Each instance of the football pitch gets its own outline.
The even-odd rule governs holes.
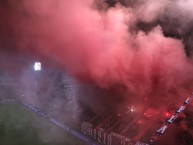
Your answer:
[[[24,107],[19,104],[0,104],[0,145],[86,145],[85,143],[67,133],[63,130],[59,128],[44,118],[43,118],[39,116],[35,113]]]

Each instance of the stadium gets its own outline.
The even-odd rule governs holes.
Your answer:
[[[74,0],[70,1],[64,0],[28,0],[0,0],[0,145],[193,145],[193,42],[192,25],[193,19],[193,1],[171,0],[94,0]]]

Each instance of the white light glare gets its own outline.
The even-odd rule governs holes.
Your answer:
[[[41,69],[41,63],[39,62],[35,62],[34,67],[35,72],[36,71],[40,71]]]
[[[132,107],[131,107],[130,111],[133,112],[135,111],[135,108],[136,106]]]

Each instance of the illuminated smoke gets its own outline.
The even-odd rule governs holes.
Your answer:
[[[20,3],[18,1],[12,4],[12,1],[7,1],[8,8],[3,11],[12,19],[8,19],[2,16],[2,18],[9,26],[11,34],[12,46],[16,46],[22,50],[45,54],[50,56],[57,60],[68,72],[82,81],[92,83],[102,88],[114,88],[124,90],[125,98],[132,99],[142,100],[147,96],[151,102],[154,98],[158,98],[155,104],[164,107],[166,101],[171,100],[178,102],[179,96],[183,96],[189,94],[191,90],[193,77],[192,75],[193,71],[191,57],[187,57],[185,47],[191,45],[192,36],[189,36],[186,29],[192,21],[191,12],[192,14],[192,2],[188,1],[182,2],[179,0],[175,2],[168,0],[152,1],[138,0],[135,2],[129,2],[125,1],[125,6],[118,4],[113,7],[109,7],[101,1],[99,3],[93,0],[73,0],[69,1],[65,0],[37,0],[29,1],[21,0]],[[3,45],[9,45],[5,39],[0,43]],[[149,30],[143,30],[144,25],[147,25]],[[173,20],[175,20],[177,26],[173,27]],[[172,38],[173,32],[176,37]],[[10,9],[15,6],[14,10]],[[144,24],[139,26],[141,22]]]
[[[96,8],[92,1],[84,0],[80,1],[76,0],[70,1],[64,1],[60,0],[56,2],[52,0],[44,1],[22,1],[18,7],[15,15],[17,18],[15,27],[16,31],[17,41],[20,47],[27,49],[32,49],[52,56],[68,70],[72,74],[83,80],[89,81],[93,82],[101,87],[107,88],[115,86],[124,86],[127,91],[139,96],[149,96],[154,95],[160,90],[164,90],[163,94],[168,92],[171,89],[180,87],[192,79],[191,73],[193,67],[189,63],[185,53],[183,44],[181,40],[174,39],[163,35],[161,27],[157,26],[147,33],[140,30],[135,31],[135,25],[138,20],[144,20],[151,21],[147,18],[154,20],[160,12],[162,6],[157,2],[152,3],[152,9],[143,10],[141,7],[136,10],[133,8],[127,8],[120,5],[100,11]],[[142,18],[138,17],[141,13]],[[148,14],[153,12],[152,16]]]

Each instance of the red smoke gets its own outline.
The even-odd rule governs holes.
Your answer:
[[[142,18],[138,16],[144,12],[140,11],[135,12],[135,9],[129,8],[119,5],[110,9],[102,5],[96,6],[96,1],[92,0],[40,0],[36,0],[30,1],[22,0],[18,2],[7,1],[8,7],[0,9],[1,15],[1,28],[7,28],[6,31],[1,30],[1,45],[9,43],[9,37],[13,46],[23,50],[49,55],[58,61],[69,72],[81,80],[92,82],[102,88],[109,88],[113,87],[117,89],[124,88],[124,93],[125,97],[133,100],[137,98],[143,100],[147,97],[155,106],[161,105],[163,108],[168,106],[168,103],[172,101],[174,104],[184,99],[178,97],[186,97],[190,92],[192,88],[193,72],[193,67],[190,61],[185,54],[184,47],[182,41],[172,38],[163,36],[161,27],[157,26],[147,33],[140,30],[136,30],[136,22]],[[8,33],[6,41],[2,36]],[[156,16],[154,14],[152,19]],[[142,19],[146,19],[144,16]]]
[[[4,5],[0,6],[0,28],[1,38],[0,43],[2,47],[6,45],[27,51],[49,55],[58,61],[69,72],[81,80],[91,82],[103,88],[113,88],[120,89],[124,88],[124,97],[132,100],[136,99],[142,101],[146,99],[148,103],[152,103],[154,108],[160,105],[164,108],[168,107],[168,103],[172,101],[174,104],[182,101],[190,92],[192,88],[193,72],[193,67],[184,50],[184,46],[181,40],[173,39],[175,38],[165,37],[160,26],[157,26],[147,33],[137,29],[136,26],[137,21],[147,19],[148,22],[158,16],[154,13],[149,18],[146,12],[142,15],[144,8],[136,12],[135,9],[129,8],[119,5],[108,9],[105,5],[97,5],[96,7],[97,2],[93,0],[41,0],[25,1],[27,0],[15,1],[15,3],[10,0]],[[139,17],[144,16],[143,19]]]
[[[31,47],[37,51],[51,55],[71,73],[79,78],[91,81],[102,87],[108,88],[116,85],[125,87],[127,91],[138,96],[158,96],[167,95],[170,91],[174,91],[179,95],[182,91],[178,91],[178,88],[182,88],[192,80],[192,66],[186,56],[182,42],[172,38],[168,38],[163,36],[161,28],[158,26],[148,33],[138,30],[133,29],[138,18],[133,10],[119,5],[113,8],[98,10],[92,1],[86,0],[74,0],[70,1],[62,0],[57,1],[49,0],[44,0],[40,1],[36,0],[32,1],[23,1],[20,4],[20,8],[15,15],[17,16],[16,25],[18,31],[17,36],[17,42],[22,48],[29,49]],[[183,94],[187,91],[183,90]]]

